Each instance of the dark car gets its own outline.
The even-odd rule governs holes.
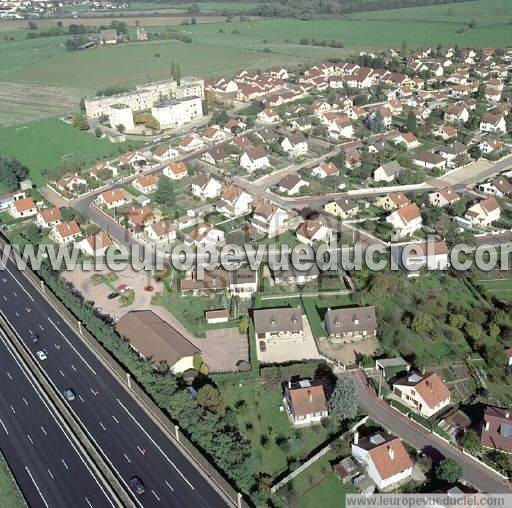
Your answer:
[[[114,293],[110,293],[107,297],[109,300],[117,298],[119,295],[119,293],[117,292],[112,292]]]
[[[266,350],[266,343],[264,341],[260,341],[259,343],[259,347],[261,352],[265,352]]]
[[[139,477],[136,476],[130,479],[130,485],[136,494],[139,495],[143,494],[145,491],[145,487],[143,483]]]
[[[39,342],[39,336],[36,334],[32,334],[31,337],[31,341],[32,343],[36,343]]]

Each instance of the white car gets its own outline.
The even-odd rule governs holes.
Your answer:
[[[46,359],[47,359],[47,354],[45,350],[40,350],[36,352],[37,357],[42,361]]]

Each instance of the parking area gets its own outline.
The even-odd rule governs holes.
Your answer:
[[[201,355],[205,363],[208,365],[210,372],[230,372],[237,371],[236,363],[240,360],[249,361],[248,342],[247,333],[240,333],[237,327],[210,330],[206,330],[206,338],[188,338],[192,343],[201,350]]]
[[[290,361],[300,361],[310,359],[317,359],[321,358],[319,353],[306,315],[302,315],[303,322],[304,338],[304,342],[284,342],[280,344],[268,343],[265,340],[266,351],[261,351],[259,345],[260,340],[256,338],[258,359],[260,363],[282,363]]]

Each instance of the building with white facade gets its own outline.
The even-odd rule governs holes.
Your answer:
[[[115,129],[119,128],[119,126],[123,126],[124,129],[119,129],[121,130],[129,131],[134,129],[133,111],[130,107],[124,104],[119,103],[111,105],[108,113],[110,126]]]
[[[181,126],[203,116],[202,107],[202,99],[196,96],[194,97],[189,97],[159,102],[156,103],[151,109],[152,116],[158,121],[162,129]]]

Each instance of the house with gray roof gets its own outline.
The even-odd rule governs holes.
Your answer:
[[[374,306],[361,307],[334,309],[328,309],[325,315],[324,321],[327,332],[332,341],[343,343],[354,342],[369,337],[375,337],[377,333],[377,323]]]
[[[295,307],[284,307],[254,310],[253,317],[255,332],[258,339],[264,339],[270,343],[296,342],[300,342],[304,341],[304,332],[302,310],[301,306]]]

